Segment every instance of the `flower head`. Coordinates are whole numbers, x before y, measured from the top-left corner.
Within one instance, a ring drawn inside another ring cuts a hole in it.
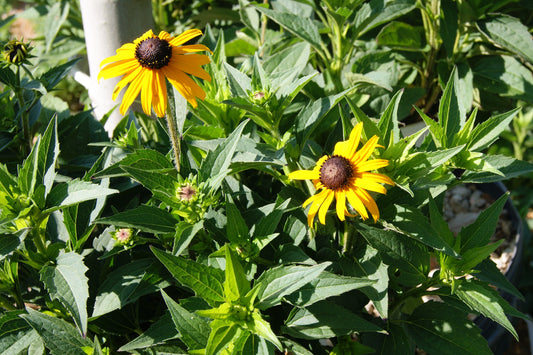
[[[212,77],[199,66],[210,63],[209,56],[193,53],[201,51],[210,51],[207,47],[200,44],[182,45],[190,40],[202,34],[201,30],[194,29],[186,31],[177,37],[173,37],[168,33],[162,30],[156,37],[150,29],[132,43],[123,44],[116,52],[117,54],[103,60],[100,65],[102,68],[97,79],[107,79],[119,76],[123,76],[115,88],[112,97],[115,101],[120,92],[129,84],[120,107],[120,113],[124,115],[137,96],[141,93],[141,101],[144,113],[150,115],[152,106],[156,114],[161,118],[165,115],[167,100],[166,78],[176,89],[193,107],[197,106],[196,98],[205,99],[205,91],[191,78],[187,74],[210,81]]]
[[[118,244],[120,244],[124,245],[129,243],[132,239],[133,231],[129,228],[121,228],[111,234],[115,240],[116,239]]]
[[[298,170],[289,174],[290,179],[304,180],[311,179],[316,189],[321,191],[307,199],[302,207],[312,204],[308,213],[308,223],[310,228],[317,213],[320,223],[325,224],[325,217],[331,203],[336,199],[336,212],[339,219],[344,222],[346,216],[354,217],[348,210],[346,202],[364,219],[369,219],[368,210],[376,222],[379,217],[379,210],[369,191],[385,194],[387,189],[381,184],[395,185],[393,181],[386,175],[370,172],[388,165],[388,160],[382,159],[367,160],[378,145],[378,136],[373,136],[361,149],[357,151],[363,126],[361,122],[353,128],[348,141],[337,142],[332,156],[327,155],[320,158],[313,170]]]
[[[29,53],[32,48],[27,44],[21,41],[15,40],[11,40],[4,45],[4,51],[3,56],[6,61],[12,64],[19,65],[25,62],[29,57]]]

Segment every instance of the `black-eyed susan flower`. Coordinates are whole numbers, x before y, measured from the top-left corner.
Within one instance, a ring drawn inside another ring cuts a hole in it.
[[[173,38],[169,33],[162,31],[156,37],[150,29],[132,43],[125,44],[118,49],[115,55],[105,59],[100,64],[102,68],[98,76],[99,81],[102,78],[107,79],[119,76],[123,76],[115,88],[112,97],[115,101],[120,92],[129,84],[120,106],[120,113],[124,115],[137,96],[141,93],[141,101],[144,113],[150,115],[152,106],[157,115],[161,118],[165,115],[167,100],[166,78],[176,89],[193,107],[197,106],[196,98],[205,99],[205,92],[189,75],[210,81],[211,77],[201,66],[210,62],[209,56],[195,53],[201,51],[210,51],[207,47],[200,44],[182,45],[190,40],[202,34],[201,30],[191,29]]]
[[[361,149],[357,151],[363,126],[360,122],[353,129],[348,140],[339,142],[335,146],[333,154],[321,157],[317,162],[313,170],[298,170],[289,174],[289,179],[304,180],[311,179],[318,192],[304,202],[303,207],[311,204],[308,214],[308,223],[311,228],[317,213],[320,223],[325,224],[325,218],[330,205],[336,199],[336,212],[339,219],[344,222],[346,216],[355,217],[348,211],[347,202],[364,219],[369,219],[369,211],[375,222],[379,217],[379,210],[369,191],[385,194],[387,189],[381,184],[395,185],[393,181],[388,177],[382,174],[371,172],[388,165],[388,160],[382,159],[367,160],[378,145],[379,136],[372,136]]]

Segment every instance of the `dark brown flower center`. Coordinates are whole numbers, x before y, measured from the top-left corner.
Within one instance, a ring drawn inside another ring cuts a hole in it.
[[[136,48],[135,52],[135,56],[138,62],[144,67],[152,69],[160,69],[168,64],[172,55],[172,46],[165,40],[161,39],[157,37],[153,37],[144,40],[139,43]]]
[[[332,190],[336,190],[342,188],[346,186],[349,180],[353,175],[353,170],[351,164],[349,160],[341,156],[334,155],[334,156],[328,158],[322,165],[320,171],[320,180],[325,187]]]

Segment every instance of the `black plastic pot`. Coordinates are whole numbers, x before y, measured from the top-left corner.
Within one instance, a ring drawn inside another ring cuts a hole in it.
[[[516,284],[521,267],[521,262],[523,250],[523,222],[517,210],[509,197],[503,209],[507,210],[508,216],[512,221],[515,232],[515,236],[517,240],[516,247],[509,267],[505,274],[507,278],[512,284]],[[504,354],[511,342],[513,336],[507,330],[497,323],[490,319],[483,316],[478,316],[474,322],[481,328],[482,334],[487,340],[490,347],[494,354]],[[507,190],[503,183],[499,182],[494,183],[476,184],[479,189],[496,199],[503,195]],[[500,290],[500,295],[512,306],[516,308],[519,304],[520,300],[515,296]],[[511,322],[515,323],[517,319],[511,319]]]

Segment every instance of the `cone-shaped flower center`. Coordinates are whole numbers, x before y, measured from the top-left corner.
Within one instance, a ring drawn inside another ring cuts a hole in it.
[[[336,190],[346,186],[349,180],[353,175],[353,170],[349,160],[341,156],[334,155],[326,160],[322,165],[320,169],[320,180],[325,187],[332,190]]]
[[[136,48],[135,52],[135,56],[139,63],[144,67],[152,69],[160,69],[168,64],[172,55],[172,48],[168,42],[168,41],[155,37],[154,37],[143,40],[139,43]]]

